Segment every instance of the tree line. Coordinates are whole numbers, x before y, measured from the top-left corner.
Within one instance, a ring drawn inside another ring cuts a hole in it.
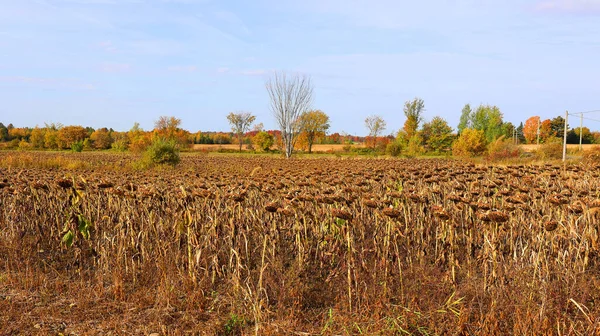
[[[401,129],[395,134],[383,135],[387,128],[387,122],[379,115],[372,115],[365,118],[366,138],[337,133],[329,134],[330,118],[324,111],[312,108],[313,88],[310,77],[305,75],[289,75],[285,73],[276,73],[264,83],[269,97],[271,110],[279,128],[278,130],[265,130],[262,123],[255,124],[257,116],[245,111],[231,112],[226,117],[231,127],[231,132],[191,132],[181,128],[181,119],[171,116],[163,116],[156,120],[152,131],[144,131],[136,122],[129,131],[121,132],[108,128],[95,129],[76,125],[47,124],[43,127],[27,128],[18,128],[0,123],[0,142],[8,143],[8,148],[61,150],[68,149],[77,151],[113,149],[123,151],[142,151],[149,146],[154,138],[161,138],[175,141],[179,146],[188,146],[192,144],[237,144],[239,152],[245,147],[252,150],[269,151],[275,146],[288,158],[297,150],[312,152],[313,144],[345,144],[349,146],[357,142],[365,144],[363,151],[384,152],[394,156],[402,154],[412,156],[427,153],[453,153],[460,156],[473,156],[482,154],[489,145],[499,140],[515,143],[548,143],[562,139],[565,120],[560,116],[542,121],[539,116],[533,116],[517,126],[503,120],[503,114],[497,106],[483,104],[473,108],[467,103],[462,110],[456,132],[443,117],[437,116],[426,122],[424,117],[425,101],[417,97],[404,103],[403,112],[406,119]],[[588,127],[568,129],[567,143],[579,143],[580,133],[583,143],[600,143],[600,132],[591,132]]]

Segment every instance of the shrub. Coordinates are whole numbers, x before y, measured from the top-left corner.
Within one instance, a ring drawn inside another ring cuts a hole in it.
[[[274,136],[264,131],[262,131],[258,133],[253,137],[252,142],[253,142],[255,147],[261,150],[266,152],[270,150],[274,143]]]
[[[385,150],[386,154],[391,156],[396,157],[400,155],[403,149],[403,147],[401,143],[397,141],[393,141],[393,142],[388,143]]]
[[[180,161],[179,149],[175,140],[167,140],[163,138],[158,137],[154,139],[150,145],[144,153],[143,162],[150,166],[156,164],[161,164],[175,165],[179,163]]]
[[[128,146],[127,142],[124,140],[116,140],[111,144],[111,148],[114,150],[121,152],[123,152],[127,150]]]
[[[7,148],[12,149],[17,149],[19,147],[20,141],[19,139],[14,139],[7,143]]]
[[[92,140],[91,142],[90,138],[86,138],[83,142],[83,149],[86,150],[92,150]]]
[[[487,158],[492,161],[497,161],[514,158],[518,158],[522,156],[523,152],[521,148],[512,141],[504,138],[504,135],[498,139],[492,142],[488,146],[488,151]]]
[[[27,150],[31,148],[31,146],[28,142],[23,139],[19,142],[18,149],[21,150]]]
[[[453,146],[453,155],[459,157],[470,157],[482,155],[486,149],[486,140],[484,130],[464,129],[459,137]]]
[[[72,142],[71,149],[74,152],[81,152],[83,150],[84,146],[83,141],[77,141],[73,143]]]
[[[562,159],[563,145],[560,138],[555,139],[557,140],[549,141],[539,146],[536,152],[536,156],[538,159],[545,160]]]
[[[379,153],[383,153],[386,151],[387,145],[389,140],[386,139],[378,141],[375,147],[375,151]],[[386,140],[388,141],[383,141]]]

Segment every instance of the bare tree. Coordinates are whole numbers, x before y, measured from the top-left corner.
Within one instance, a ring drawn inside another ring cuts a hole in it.
[[[313,89],[310,77],[306,75],[297,75],[289,76],[283,73],[275,73],[266,83],[266,88],[269,94],[271,109],[276,119],[281,131],[282,140],[285,152],[287,158],[291,157],[294,147],[296,141],[300,132],[300,125],[299,118],[301,114],[309,109],[312,103]]]
[[[231,112],[227,117],[228,120],[232,128],[232,130],[236,135],[238,139],[239,147],[239,151],[242,152],[243,138],[244,134],[249,130],[251,125],[255,121],[256,117],[251,114],[247,112],[241,112],[235,113]]]
[[[365,124],[366,126],[369,130],[369,136],[374,138],[373,139],[373,147],[375,148],[377,143],[377,139],[378,135],[386,129],[386,122],[380,116],[374,115],[375,116],[370,116],[365,119]]]

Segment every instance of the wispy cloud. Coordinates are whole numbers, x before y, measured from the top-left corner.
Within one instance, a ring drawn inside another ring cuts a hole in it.
[[[559,12],[579,13],[586,14],[600,14],[600,0],[546,0],[537,4],[536,9],[540,11]]]
[[[145,40],[140,40],[129,43],[130,50],[135,53],[164,56],[167,55],[179,54],[185,51],[185,48],[181,42],[173,40],[149,39]]]
[[[0,82],[16,84],[30,85],[38,87],[47,88],[57,89],[59,88],[64,89],[87,90],[94,90],[97,88],[94,84],[82,82],[81,80],[76,79],[54,78],[31,77],[25,76],[0,76]]]
[[[230,26],[235,30],[240,32],[245,35],[250,34],[250,30],[240,18],[234,13],[230,11],[218,11],[214,13],[214,17]]]
[[[251,69],[247,70],[243,70],[239,73],[245,76],[262,76],[267,74],[272,71],[265,69]]]
[[[97,44],[97,46],[107,52],[115,52],[118,50],[116,46],[114,45],[112,41],[108,40],[110,41],[103,41]]]
[[[217,73],[221,73],[222,74],[230,72],[230,69],[226,67],[219,67],[221,68],[217,68],[216,71]]]
[[[114,73],[120,73],[127,72],[131,70],[131,66],[130,64],[122,63],[105,63],[100,66],[100,70],[103,72]]]
[[[197,66],[191,65],[185,66],[179,65],[175,65],[177,66],[171,66],[167,67],[167,70],[173,72],[194,72],[198,70]]]

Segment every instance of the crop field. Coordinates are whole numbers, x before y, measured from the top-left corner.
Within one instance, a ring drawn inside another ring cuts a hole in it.
[[[235,144],[226,144],[222,145],[214,144],[194,144],[191,148],[196,151],[217,151],[221,149],[232,151],[236,151],[239,149],[239,145]],[[312,147],[313,152],[339,152],[343,151],[346,145],[342,144],[316,144]],[[357,143],[352,145],[353,148],[363,148],[365,147],[364,143]],[[244,145],[242,150],[246,150],[246,145]]]
[[[429,159],[284,159],[265,157],[186,155],[176,168],[136,170],[129,167],[132,155],[80,153],[70,155],[46,153],[22,154],[0,152],[0,334],[53,335],[190,335],[590,335],[600,332],[600,167],[575,164],[564,166],[550,164],[502,166],[477,165],[455,160]]]

